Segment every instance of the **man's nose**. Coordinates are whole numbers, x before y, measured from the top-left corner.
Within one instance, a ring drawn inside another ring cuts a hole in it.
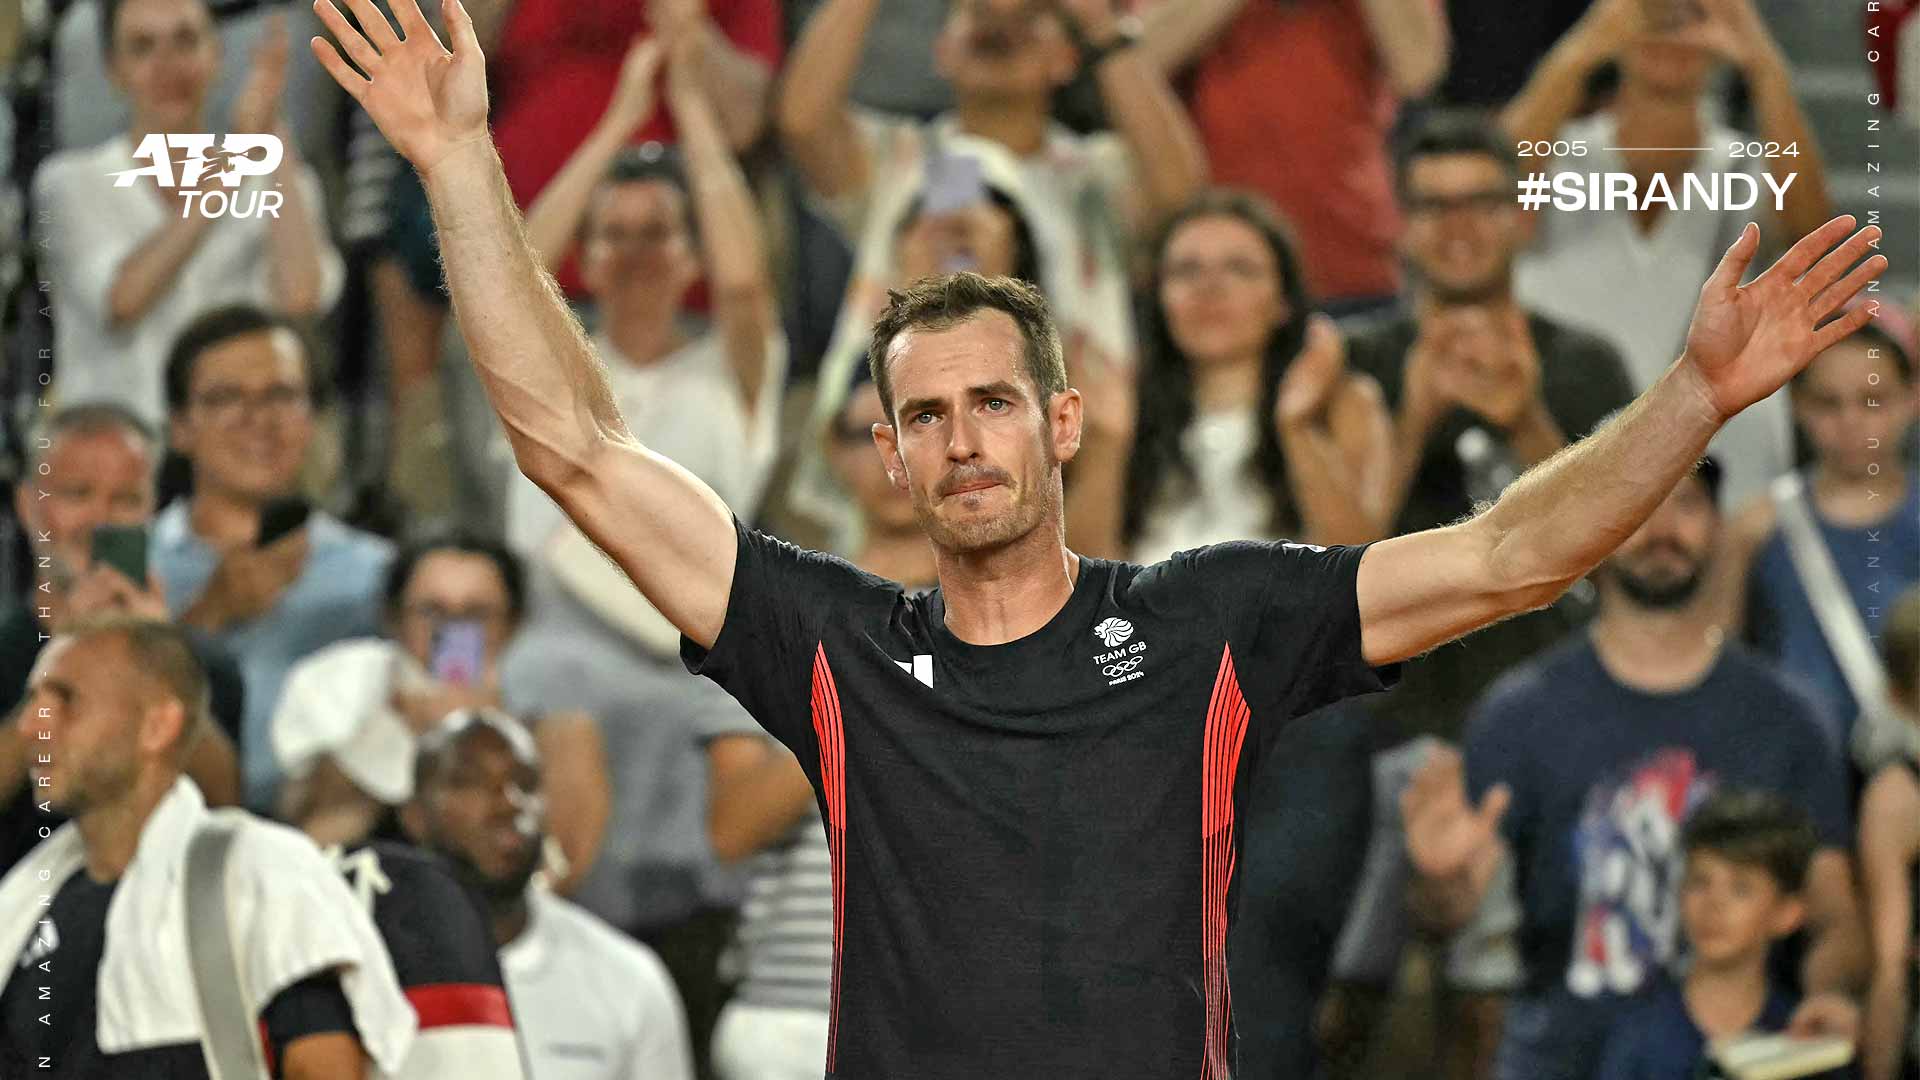
[[[950,459],[958,461],[967,460],[977,456],[979,431],[972,417],[964,412],[955,415],[949,426],[949,440],[948,455]]]

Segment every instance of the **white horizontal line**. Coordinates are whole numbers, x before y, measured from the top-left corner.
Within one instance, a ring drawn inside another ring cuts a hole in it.
[[[1709,151],[1712,147],[1603,147],[1607,150],[1625,151]]]

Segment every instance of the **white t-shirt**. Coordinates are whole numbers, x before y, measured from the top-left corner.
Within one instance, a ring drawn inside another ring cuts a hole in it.
[[[1680,354],[1701,287],[1748,221],[1759,221],[1775,240],[1779,231],[1770,224],[1772,192],[1761,181],[1761,202],[1746,210],[1664,209],[1650,234],[1642,232],[1631,210],[1541,211],[1535,245],[1516,262],[1515,289],[1522,305],[1543,315],[1598,334],[1616,345],[1636,391],[1644,391],[1661,377]],[[1736,416],[1710,445],[1724,469],[1723,506],[1734,507],[1761,490],[1791,464],[1791,429],[1786,390],[1781,391]],[[1588,156],[1557,158],[1548,171],[1625,172],[1628,166],[1618,150],[1617,120],[1609,110],[1568,124],[1555,138],[1587,142]],[[1704,151],[1686,169],[1694,175],[1758,171],[1755,158],[1731,158],[1727,146],[1741,137],[1725,126],[1709,122],[1702,126]]]
[[[1182,447],[1194,467],[1194,482],[1188,485],[1169,468],[1162,480],[1163,496],[1154,500],[1127,557],[1132,561],[1148,565],[1165,559],[1175,552],[1232,540],[1278,540],[1271,532],[1272,494],[1249,470],[1259,446],[1258,409],[1248,407],[1197,415],[1182,435]]]
[[[515,1022],[530,1060],[530,1075],[541,1080],[692,1080],[694,1075],[687,1026],[680,998],[663,963],[650,948],[621,934],[573,903],[538,888],[529,892],[530,921],[521,935],[500,949],[499,957]]]
[[[616,402],[631,434],[648,448],[678,463],[712,488],[735,513],[746,519],[755,511],[776,457],[779,402],[787,361],[785,336],[776,332],[767,339],[767,372],[750,415],[720,334],[709,331],[652,364],[639,366],[625,359],[605,336],[596,335],[592,343],[604,362]],[[559,507],[531,481],[516,472],[508,497],[506,523],[508,544],[529,558],[552,539],[556,530],[573,528]]]
[[[55,335],[55,396],[62,405],[93,401],[119,402],[156,426],[165,419],[164,367],[168,351],[185,324],[211,308],[240,301],[274,308],[268,238],[270,219],[224,217],[216,220],[165,291],[141,318],[116,333],[107,329],[107,301],[116,272],[124,260],[183,206],[177,193],[157,193],[142,180],[130,187],[115,188],[112,173],[150,164],[132,157],[132,140],[124,133],[94,147],[57,153],[42,163],[34,179],[37,235],[49,256]],[[294,167],[283,163],[273,176],[247,178],[234,192],[243,202],[277,185],[297,183],[314,218],[316,250],[321,254],[321,308],[332,307],[344,280],[343,261],[324,232],[324,198],[314,171],[303,162]]]

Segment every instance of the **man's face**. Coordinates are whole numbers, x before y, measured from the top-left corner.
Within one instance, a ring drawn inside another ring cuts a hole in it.
[[[139,767],[138,748],[141,706],[136,687],[139,678],[131,669],[123,642],[109,634],[80,639],[57,637],[42,652],[34,665],[17,719],[29,765],[29,777],[35,799],[49,801],[55,810],[76,817],[132,789]]]
[[[1792,387],[1792,402],[1796,418],[1807,435],[1821,464],[1844,477],[1858,480],[1871,476],[1870,469],[1898,456],[1903,437],[1916,416],[1916,394],[1884,347],[1870,339],[1854,336],[1820,353]]]
[[[28,479],[16,488],[16,511],[30,538],[48,534],[50,551],[37,544],[35,553],[51,555],[55,579],[68,579],[85,571],[91,563],[91,540],[94,529],[105,525],[138,526],[148,523],[154,511],[153,463],[148,448],[132,433],[113,428],[58,435],[42,457],[45,473]]]
[[[445,548],[426,554],[416,563],[400,599],[395,638],[423,667],[431,663],[435,633],[445,623],[470,620],[483,626],[486,637],[486,661],[491,663],[511,633],[512,621],[507,584],[494,560],[482,554]]]
[[[545,824],[538,772],[533,765],[518,758],[500,733],[485,727],[474,727],[456,741],[423,790],[415,795],[423,843],[450,859],[489,900],[509,900],[523,892],[540,862]]]
[[[297,337],[278,329],[239,335],[205,349],[192,365],[185,404],[172,422],[174,445],[193,465],[196,487],[259,503],[295,492],[313,432],[308,375]]]
[[[1681,481],[1647,521],[1615,551],[1607,563],[1608,571],[1630,601],[1643,608],[1672,609],[1685,606],[1695,595],[1710,558],[1717,533],[1718,514],[1704,479],[1691,475]]]
[[[1017,270],[1018,246],[1015,218],[1004,208],[990,201],[949,213],[933,214],[922,212],[898,232],[895,261],[904,282],[945,273],[963,265],[989,277],[1011,276]]]
[[[1044,402],[1022,363],[1024,342],[1016,322],[1004,312],[989,309],[945,330],[911,329],[895,337],[888,354],[896,422],[875,436],[893,484],[910,494],[917,522],[937,548],[953,554],[1002,547],[1058,516],[1059,464],[1078,450],[1078,412],[1069,417],[1058,404]]]
[[[864,383],[854,391],[831,432],[831,462],[840,483],[854,498],[870,530],[895,533],[916,527],[915,504],[906,492],[895,487],[882,464],[874,455],[872,427],[889,422],[877,391],[871,383]]]
[[[952,84],[957,98],[964,100],[1041,100],[1072,78],[1078,56],[1059,13],[1049,0],[952,0],[947,19],[935,43],[934,59],[938,72]]]
[[[161,132],[189,132],[199,122],[207,93],[219,65],[219,44],[208,9],[202,0],[128,0],[119,10],[107,59],[108,74],[133,107],[141,125]]]
[[[1763,953],[1773,939],[1788,935],[1798,924],[1804,908],[1799,900],[1783,892],[1771,874],[1759,866],[1736,862],[1709,850],[1694,850],[1688,856],[1681,889],[1681,916],[1696,961],[1721,966]]]
[[[686,197],[678,188],[662,179],[603,184],[593,196],[582,244],[582,280],[597,303],[605,305],[660,305],[668,302],[677,311],[685,291],[699,278],[700,268],[688,225]]]
[[[1441,302],[1451,304],[1481,303],[1506,290],[1524,222],[1511,192],[1512,180],[1498,161],[1481,153],[1452,153],[1418,157],[1409,164],[1406,179],[1406,225],[1401,242],[1403,255],[1417,276]]]

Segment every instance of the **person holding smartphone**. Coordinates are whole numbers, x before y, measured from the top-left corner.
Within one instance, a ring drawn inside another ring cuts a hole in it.
[[[251,809],[272,807],[280,780],[267,731],[283,678],[295,661],[333,642],[378,632],[380,583],[393,551],[388,541],[350,527],[300,499],[300,480],[314,436],[312,358],[290,320],[260,308],[238,305],[206,311],[185,328],[167,357],[166,384],[172,445],[192,468],[192,494],[167,506],[154,521],[151,561],[173,617],[213,636],[234,653],[248,691],[242,742],[243,799]]]
[[[24,476],[32,479],[15,487],[14,506],[36,564],[28,595],[6,598],[0,613],[0,715],[11,713],[24,696],[31,668],[51,636],[80,621],[109,615],[166,618],[164,592],[148,564],[148,531],[154,508],[154,466],[159,454],[155,436],[138,418],[120,406],[93,403],[55,411],[28,435]],[[208,677],[213,723],[186,763],[186,770],[212,805],[229,805],[238,799],[239,783],[236,751],[243,701],[241,678],[231,654],[203,634],[189,630],[186,637]],[[0,873],[4,873],[41,839],[37,827],[58,825],[60,817],[39,810],[27,781],[27,748],[14,725],[0,725]]]

